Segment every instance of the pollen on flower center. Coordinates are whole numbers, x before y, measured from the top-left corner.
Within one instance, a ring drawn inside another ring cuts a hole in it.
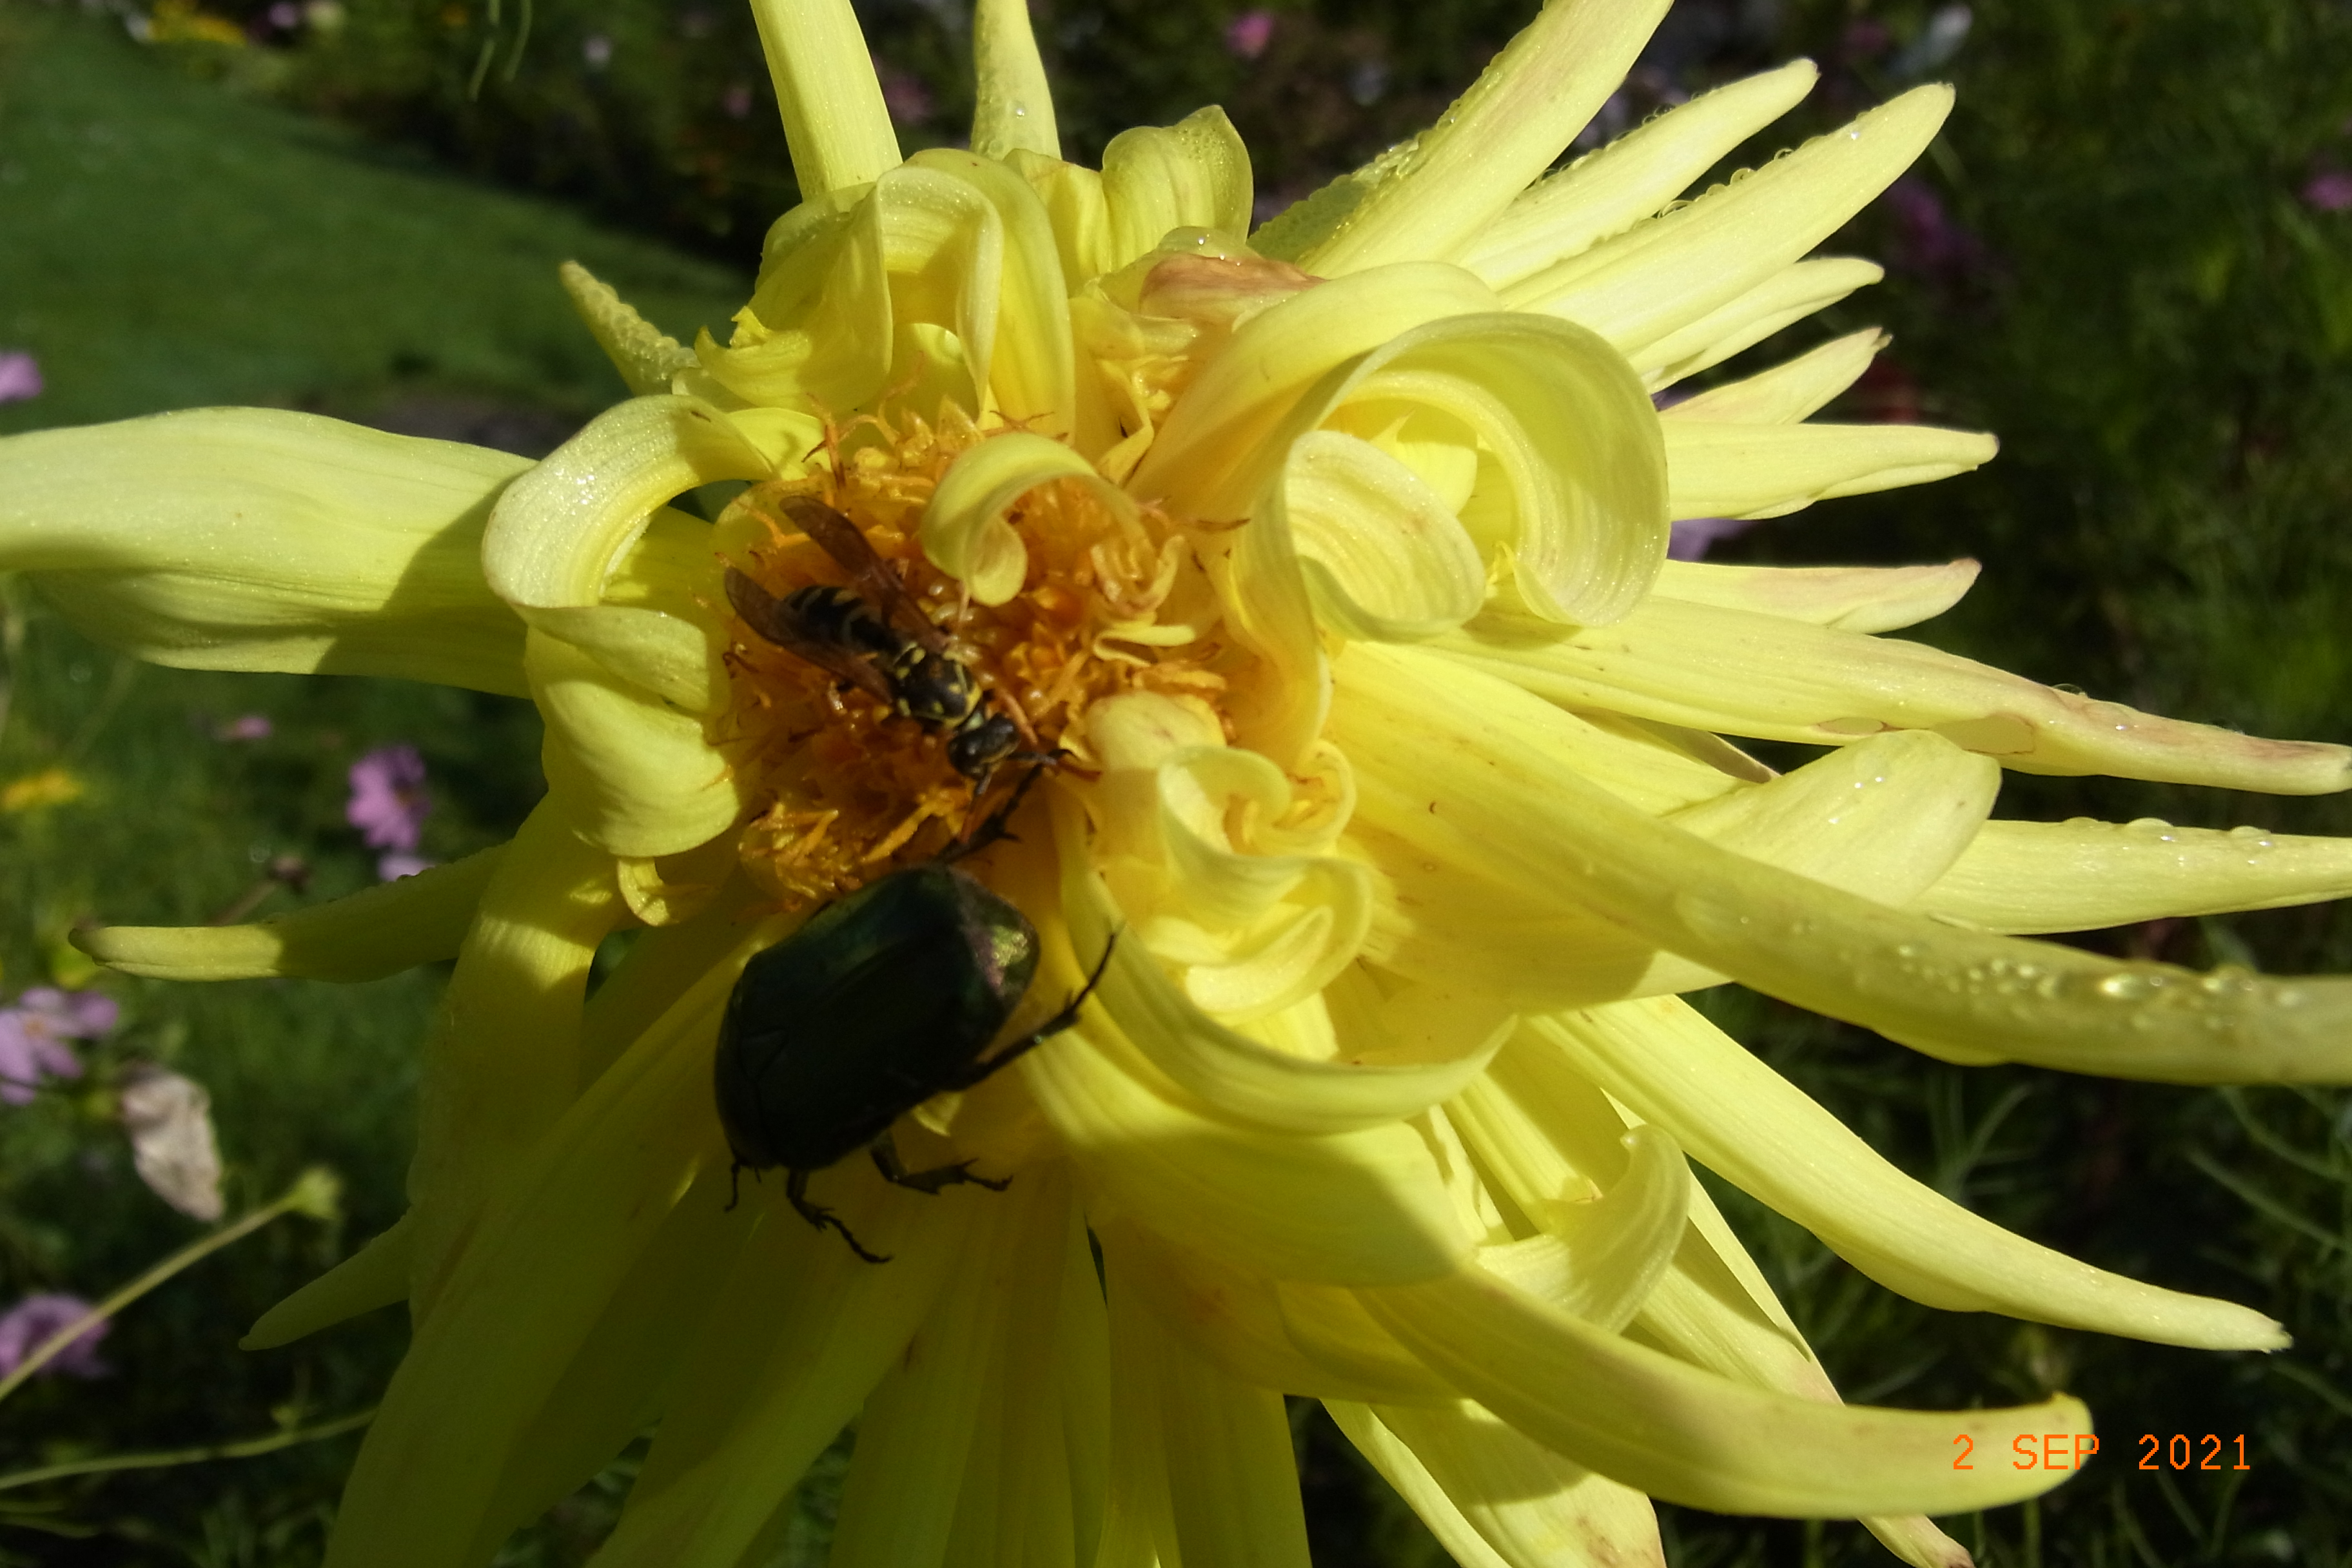
[[[754,805],[738,849],[753,879],[789,906],[832,897],[940,852],[987,810],[1000,806],[1039,756],[1083,774],[1096,760],[1083,719],[1098,699],[1139,689],[1216,701],[1238,651],[1218,636],[1214,605],[1187,531],[1151,507],[1123,515],[1087,485],[1055,480],[1031,489],[1005,514],[1027,551],[1022,588],[1001,605],[984,605],[924,553],[919,532],[932,495],[956,458],[1012,427],[983,431],[950,403],[939,423],[867,416],[827,432],[825,456],[804,480],[756,486],[734,501],[719,522],[728,563],[780,602],[814,584],[849,589],[877,628],[910,644],[936,626],[949,658],[971,672],[988,714],[1008,720],[1020,737],[1014,757],[977,779],[955,766],[949,726],[909,715],[872,649],[781,646],[738,616],[725,658],[732,694],[722,740]],[[899,605],[878,605],[847,565],[793,522],[787,502],[805,496],[845,516],[906,592]],[[862,659],[882,680],[845,679],[840,664]]]

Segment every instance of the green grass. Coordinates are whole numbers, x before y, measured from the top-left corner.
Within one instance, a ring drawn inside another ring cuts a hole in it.
[[[555,266],[577,258],[671,331],[722,326],[746,296],[747,277],[596,227],[560,206],[460,182],[344,132],[234,94],[173,67],[184,54],[143,48],[109,20],[18,0],[0,0],[0,346],[37,354],[49,387],[36,402],[0,405],[0,433],[215,404],[262,404],[356,415],[422,393],[530,405],[584,418],[622,391],[556,285]]]

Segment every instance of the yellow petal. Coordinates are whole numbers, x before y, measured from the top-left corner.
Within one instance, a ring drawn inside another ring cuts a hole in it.
[[[696,363],[695,353],[650,323],[612,289],[575,261],[566,261],[559,268],[559,277],[578,314],[614,364],[632,394],[642,395],[670,392],[672,375]]]
[[[839,1434],[887,1368],[898,1362],[961,1250],[971,1193],[928,1197],[889,1186],[862,1163],[820,1173],[812,1190],[864,1239],[891,1256],[888,1266],[866,1264],[830,1233],[813,1229],[783,1203],[778,1185],[745,1189],[739,1221],[756,1226],[677,1377],[677,1387],[618,1526],[599,1552],[602,1568],[661,1568],[739,1562],[781,1509],[789,1510],[800,1476]]]
[[[436,1307],[425,1312],[353,1468],[326,1560],[334,1568],[431,1568],[467,1562],[507,1461],[615,1291],[699,1173],[726,1160],[709,1100],[708,1046],[733,974],[723,970],[708,977],[615,1068],[572,1104],[460,1258]],[[516,1038],[501,1034],[496,1045],[511,1051]]]
[[[1954,605],[1976,582],[1980,567],[1976,560],[1964,558],[1941,565],[1887,568],[1849,567],[1790,568],[1669,561],[1662,570],[1657,593],[1685,602],[1777,616],[1858,634],[1895,629],[1932,618]]]
[[[1100,184],[1108,226],[1108,248],[1094,270],[1073,278],[1111,271],[1159,247],[1173,230],[1209,230],[1237,238],[1248,229],[1252,197],[1251,166],[1246,148],[1221,109],[1208,106],[1190,115],[1174,126],[1132,128],[1115,136],[1104,150]]]
[[[1348,1436],[1414,1507],[1463,1568],[1636,1568],[1665,1564],[1653,1509],[1643,1494],[1578,1466],[1527,1438],[1473,1403],[1460,1402],[1445,1409],[1375,1408],[1325,1402]]]
[[[900,161],[900,153],[870,54],[849,0],[753,0],[752,9],[782,111],[796,181],[804,198],[816,198],[841,188],[870,182]]]
[[[623,554],[643,534],[653,511],[688,489],[718,479],[766,479],[775,468],[718,408],[699,399],[666,395],[636,398],[605,411],[503,493],[482,541],[482,571],[493,591],[517,605],[549,608],[595,605]]]
[[[1741,380],[1715,387],[1662,409],[1662,418],[1667,422],[1671,458],[1675,425],[1687,421],[1746,425],[1792,424],[1807,418],[1853,384],[1891,339],[1877,328],[1866,328],[1822,344],[1802,355]]]
[[[1660,213],[1690,184],[1744,141],[1802,100],[1819,75],[1811,61],[1800,60],[1715,89],[1666,110],[1523,192],[1454,258],[1499,290]]]
[[[1022,1061],[1024,1082],[1094,1187],[1146,1224],[1180,1243],[1205,1247],[1270,1276],[1333,1282],[1423,1278],[1444,1271],[1467,1250],[1426,1148],[1409,1128],[1396,1124],[1318,1135],[1260,1132],[1193,1110],[1133,1076],[1150,1070],[1129,1046],[1125,1062],[1115,1061],[1088,1037],[1104,1028],[1091,1021]]]
[[[995,411],[1044,435],[1066,436],[1075,426],[1073,350],[1066,305],[1068,291],[1048,213],[1027,180],[1000,163],[955,149],[929,149],[917,154],[911,167],[944,174],[962,183],[987,203],[1002,227],[1002,268],[974,268],[976,287],[994,287],[992,333],[964,336],[963,346],[989,398],[982,413]]]
[[[674,854],[701,844],[732,825],[742,807],[735,778],[723,755],[706,740],[701,717],[674,709],[638,685],[616,676],[591,656],[557,637],[533,629],[526,654],[534,700],[547,723],[541,759],[552,798],[559,798],[590,841],[614,855],[644,858]]]
[[[1538,1202],[1528,1216],[1543,1228],[1537,1237],[1479,1248],[1478,1265],[1540,1300],[1613,1332],[1633,1320],[1666,1271],[1683,1237],[1692,1186],[1687,1166],[1673,1138],[1655,1126],[1632,1129],[1622,1140],[1630,1153],[1622,1173],[1599,1197],[1565,1201],[1558,1195]]]
[[[1821,500],[1929,482],[1972,469],[1993,457],[1999,444],[1989,435],[1915,425],[1771,425],[1662,419],[1674,518],[1780,516]]]
[[[483,1205],[520,1168],[535,1144],[562,1116],[577,1091],[581,1004],[593,952],[621,915],[609,858],[583,842],[558,805],[543,799],[507,847],[484,893],[424,1051],[419,1093],[417,1142],[407,1181],[415,1233],[412,1268],[414,1313],[420,1321],[428,1315]]]
[[[185,981],[227,980],[282,976],[346,982],[373,981],[422,963],[455,957],[502,852],[500,846],[272,921],[225,927],[105,927],[70,933],[75,945],[110,967],[142,976]]]
[[[239,1342],[241,1349],[254,1351],[278,1348],[351,1318],[403,1300],[408,1294],[414,1230],[407,1214],[369,1241],[355,1253],[271,1307]]]
[[[936,487],[920,523],[920,543],[931,563],[962,582],[980,604],[1003,605],[1021,590],[1027,571],[1027,551],[1004,514],[1031,489],[1061,480],[1079,483],[1124,521],[1135,518],[1134,503],[1126,493],[1101,478],[1085,458],[1063,443],[1022,430],[981,442],[958,456]]]
[[[1370,442],[1332,430],[1310,433],[1293,445],[1279,482],[1251,527],[1289,531],[1319,621],[1339,636],[1399,641],[1426,637],[1459,625],[1482,607],[1486,588],[1484,562],[1452,511],[1418,475]]]
[[[1433,127],[1415,139],[1329,237],[1310,251],[1302,264],[1321,276],[1339,276],[1392,262],[1443,258],[1459,252],[1552,163],[1617,87],[1668,7],[1665,0],[1549,0],[1537,18],[1503,49]]]
[[[1116,1377],[1130,1384],[1129,1409],[1119,1413],[1119,1421],[1149,1421],[1165,1479],[1165,1513],[1151,1506],[1152,1522],[1186,1562],[1239,1568],[1307,1568],[1308,1555],[1287,1417],[1280,1391],[1237,1381],[1164,1327],[1138,1300],[1139,1289],[1106,1257]]]
[[[37,572],[45,592],[84,634],[148,661],[184,668],[386,675],[509,694],[521,693],[520,625],[485,587],[478,556],[486,517],[504,487],[530,466],[526,459],[460,444],[392,435],[313,416],[265,409],[200,409],[100,426],[28,433],[0,440],[0,569]]]
[[[2287,1342],[2276,1323],[2242,1307],[2152,1287],[2082,1264],[1985,1220],[1896,1170],[1833,1117],[1677,998],[1660,998],[1530,1021],[1529,1029],[1639,1115],[1675,1131],[1700,1163],[1810,1230],[1871,1278],[1915,1300],[1949,1310],[1990,1310],[2037,1321],[2207,1349],[2278,1349]]]
[[[1817,744],[1839,744],[1888,729],[1928,729],[2021,773],[2094,773],[2284,794],[2328,794],[2352,785],[2352,750],[2329,744],[2273,741],[2157,716],[2044,686],[1927,647],[1800,623],[1788,618],[1653,596],[1615,626],[1567,632],[1543,629],[1534,618],[1496,610],[1423,647],[1572,708],[1612,710],[1697,729]]]
[[[1739,298],[1804,256],[1881,192],[1923,152],[1950,110],[1950,88],[1920,87],[1860,116],[1848,125],[1711,191],[1685,206],[1532,276],[1504,292],[1514,308],[1547,311],[1586,325],[1623,350],[1649,344]]]
[[[1421,655],[1382,645],[1353,644],[1337,666],[1346,712],[1360,702],[1391,746],[1421,748],[1413,778],[1402,793],[1360,763],[1360,810],[1381,808],[1444,837],[1444,854],[1484,875],[1556,896],[1774,995],[1943,1056],[1975,1062],[2008,1059],[2163,1082],[2341,1081],[2352,1078],[2352,978],[2273,981],[2227,970],[2202,976],[2168,965],[2111,962],[2069,948],[1966,932],[1735,855],[1636,810],[1538,759],[1550,712],[1538,699],[1466,669],[1429,680]]]
[[[521,612],[528,624],[574,648],[619,680],[650,693],[672,708],[688,715],[709,716],[725,705],[727,683],[718,644],[710,630],[689,620],[650,608],[613,605],[578,605],[550,609],[527,608]]]
[[[1811,1517],[1918,1511],[1948,1514],[2016,1500],[2049,1489],[2065,1472],[2012,1469],[2004,1459],[2014,1436],[2089,1433],[2088,1413],[2079,1401],[2061,1394],[2042,1405],[2011,1409],[1925,1412],[1823,1405],[1735,1383],[1612,1335],[1537,1301],[1480,1269],[1424,1284],[1358,1291],[1375,1318],[1431,1364],[1510,1425],[1554,1451],[1655,1498],[1717,1511]],[[1972,1472],[1953,1468],[1956,1437],[1969,1437],[1981,1462]]]
[[[1882,279],[1885,270],[1875,263],[1857,258],[1832,257],[1794,262],[1733,299],[1659,336],[1643,342],[1620,343],[1645,384],[1654,391],[1707,369]]]
[[[1357,1135],[1405,1149],[1413,1142],[1392,1125],[1448,1097],[1478,1073],[1499,1045],[1506,1025],[1498,1011],[1455,1006],[1433,1016],[1414,1014],[1410,997],[1396,1011],[1364,1017],[1347,1062],[1309,1059],[1263,1046],[1215,1022],[1173,984],[1141,942],[1130,939],[1116,944],[1097,992],[1102,1006],[1139,1057],[1206,1105],[1252,1128],[1251,1146],[1259,1146],[1255,1129],[1334,1138]],[[1063,854],[1062,905],[1072,942],[1080,953],[1100,953],[1116,930],[1116,910],[1087,860],[1076,813],[1056,818]],[[1158,1106],[1140,1086],[1128,1086],[1113,1101],[1138,1117],[1152,1111],[1185,1120],[1174,1106]]]
[[[2223,830],[2173,826],[2150,818],[2122,825],[2077,818],[2063,823],[1990,821],[1938,882],[1912,901],[1913,910],[1991,931],[2017,933],[2093,930],[2159,918],[2281,907],[2352,896],[2352,839],[2274,835],[2247,826]]]
[[[1003,159],[1017,150],[1058,159],[1060,149],[1053,100],[1024,0],[977,0],[973,18],[974,53],[979,81],[971,139],[972,151],[984,157]]]
[[[471,1562],[488,1561],[517,1528],[535,1521],[592,1479],[663,1412],[676,1371],[698,1339],[751,1226],[741,1214],[729,1212],[724,1191],[731,1183],[713,1163],[672,1209],[575,1352],[510,1452],[476,1537]]]

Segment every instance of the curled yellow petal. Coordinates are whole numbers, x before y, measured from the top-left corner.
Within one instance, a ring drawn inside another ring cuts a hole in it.
[[[1024,432],[1013,432],[979,443],[960,455],[941,478],[923,515],[919,535],[927,557],[943,571],[963,582],[980,604],[1004,604],[1022,588],[1027,567],[1027,550],[1004,515],[1030,490],[1057,481],[1081,484],[1124,521],[1135,518],[1135,505],[1126,492],[1104,480],[1087,460],[1064,443]]]
[[[1248,151],[1221,108],[1208,107],[1196,111],[1171,128],[1132,128],[1115,136],[1104,150],[1100,185],[1108,224],[1107,245],[1096,271],[1107,273],[1160,247],[1173,230],[1207,230],[1237,238],[1247,230],[1251,210],[1252,179]]]
[[[552,795],[561,798],[591,840],[612,854],[644,858],[674,854],[705,842],[734,823],[741,808],[735,780],[724,757],[706,741],[701,717],[671,707],[568,642],[533,629],[526,654],[534,698],[547,723],[541,760]]]

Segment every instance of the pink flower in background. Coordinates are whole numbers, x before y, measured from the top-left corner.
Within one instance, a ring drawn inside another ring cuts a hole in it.
[[[74,1296],[61,1293],[38,1293],[24,1298],[0,1316],[0,1376],[15,1372],[27,1355],[57,1331],[88,1313],[90,1304]],[[105,1376],[112,1370],[96,1357],[96,1348],[111,1325],[103,1319],[89,1327],[35,1375],[64,1374],[86,1378]]]
[[[738,82],[730,85],[721,96],[721,109],[731,119],[740,120],[749,116],[754,97],[749,84]]]
[[[1671,525],[1668,558],[1679,561],[1696,561],[1702,559],[1714,543],[1737,535],[1754,526],[1756,520],[1709,517],[1675,521]]]
[[[267,716],[256,713],[247,713],[217,726],[215,731],[215,739],[224,742],[256,742],[268,739],[274,733],[274,725]]]
[[[378,873],[381,880],[391,881],[415,875],[438,864],[436,860],[406,852],[390,851],[380,857],[378,863]]]
[[[114,1028],[120,1011],[113,999],[94,992],[66,992],[54,987],[33,987],[21,994],[15,1005],[0,1010],[0,1100],[17,1106],[30,1102],[42,1078],[79,1078],[83,1066],[65,1041],[97,1038]]]
[[[879,73],[881,91],[887,110],[894,122],[906,125],[920,124],[930,118],[934,107],[929,91],[919,79],[902,71],[884,68]]]
[[[1261,8],[1242,12],[1229,22],[1224,32],[1224,46],[1231,55],[1244,60],[1255,60],[1262,56],[1269,45],[1275,29],[1276,18],[1270,11]]]
[[[0,351],[0,403],[30,399],[43,393],[45,384],[37,361],[31,353],[20,351]]]
[[[411,744],[397,744],[371,750],[352,763],[348,775],[352,795],[346,809],[347,822],[362,830],[366,843],[372,847],[414,851],[420,842],[422,824],[431,809],[425,792],[426,770],[420,755]]]
[[[1957,275],[1975,269],[1983,258],[1983,246],[1973,233],[1951,218],[1939,195],[1923,181],[1908,177],[1895,181],[1880,198],[1895,216],[1896,234],[1894,260],[1918,273]]]
[[[2306,205],[2322,212],[2334,213],[2352,209],[2352,173],[2331,169],[2315,174],[2303,186],[2299,195]]]

